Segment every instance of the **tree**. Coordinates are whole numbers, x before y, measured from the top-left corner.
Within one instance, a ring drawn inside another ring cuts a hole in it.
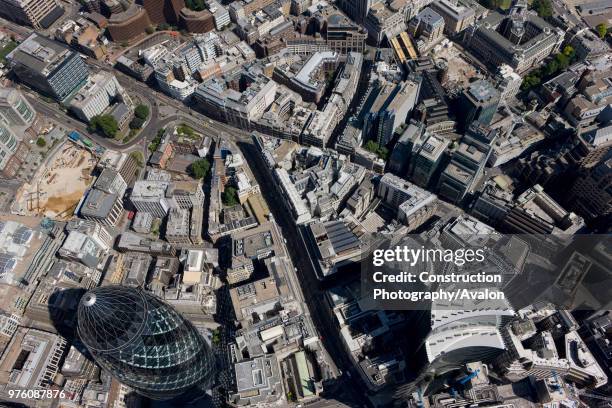
[[[152,25],[148,26],[145,30],[145,32],[149,35],[154,33],[155,31],[155,27]]]
[[[206,159],[200,159],[190,164],[190,172],[193,177],[197,179],[201,179],[205,178],[210,170],[210,162]]]
[[[102,134],[106,137],[114,137],[117,133],[119,129],[118,124],[114,117],[110,115],[100,115],[93,117],[90,123],[90,128],[94,131],[98,132]]]
[[[186,7],[192,10],[196,11],[200,11],[204,10],[205,7],[204,0],[186,0],[185,3]]]
[[[138,104],[140,105],[137,105],[134,111],[134,115],[138,118],[143,120],[144,123],[149,116],[149,108],[148,106],[143,104]]]
[[[573,47],[569,45],[568,45],[564,47],[562,53],[566,56],[571,60],[575,58],[575,51]]]
[[[46,146],[47,143],[46,142],[44,138],[40,137],[38,137],[37,141],[36,139],[36,144],[37,146],[42,148]]]
[[[148,149],[152,152],[156,151],[160,144],[163,137],[165,133],[165,128],[160,128],[157,133],[157,134],[151,142],[148,147]]]
[[[563,53],[559,53],[555,55],[555,60],[558,64],[559,70],[562,70],[568,67],[570,63],[570,59],[565,55]]]
[[[379,146],[374,140],[369,140],[364,147],[367,150],[378,155],[378,157],[384,160],[386,160],[388,157],[389,152],[387,148]]]
[[[378,149],[378,144],[373,140],[369,140],[364,147],[368,151],[376,153]]]
[[[534,0],[532,4],[532,7],[537,13],[540,17],[545,18],[552,16],[552,6],[550,0]]]
[[[143,124],[144,124],[144,120],[140,118],[136,117],[135,117],[130,121],[129,125],[130,129],[138,129],[142,128]]]
[[[523,91],[527,91],[539,85],[541,82],[540,71],[536,70],[525,76],[523,81],[521,85],[521,88]]]
[[[544,71],[545,75],[547,76],[551,76],[556,73],[559,69],[559,65],[557,61],[556,60],[552,60],[545,66]]]
[[[239,204],[239,202],[236,188],[235,188],[231,186],[226,186],[222,195],[222,201],[224,205],[229,206],[234,206],[238,204]]]
[[[604,39],[607,33],[607,27],[605,23],[601,23],[596,26],[596,30],[600,38]]]
[[[221,342],[221,333],[219,329],[216,329],[212,331],[212,343],[215,345],[219,345]]]

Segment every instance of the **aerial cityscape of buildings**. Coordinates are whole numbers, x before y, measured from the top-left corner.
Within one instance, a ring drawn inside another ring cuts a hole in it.
[[[612,65],[612,2],[597,0],[0,0],[0,406],[89,408],[160,407],[603,408],[612,406]],[[391,255],[392,248],[426,256],[407,263]],[[395,273],[378,290],[373,265]],[[432,277],[421,281],[392,279],[403,275]],[[467,277],[492,277],[480,286]],[[390,296],[402,291],[420,299]],[[481,290],[501,297],[478,298]],[[371,260],[384,253],[382,266]]]

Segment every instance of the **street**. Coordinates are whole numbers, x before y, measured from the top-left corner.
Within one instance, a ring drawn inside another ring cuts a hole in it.
[[[340,401],[352,407],[365,407],[369,405],[364,393],[365,386],[358,381],[355,376],[349,377],[345,373],[352,368],[352,364],[343,347],[338,327],[333,319],[325,298],[325,293],[316,277],[314,266],[303,241],[300,232],[282,203],[278,198],[278,192],[273,188],[263,188],[263,186],[272,186],[276,184],[262,162],[254,145],[241,142],[239,146],[262,190],[264,196],[276,221],[282,229],[283,235],[287,240],[287,247],[297,269],[297,273],[305,298],[305,302],[310,312],[311,317],[321,337],[322,342],[337,367],[345,372],[338,380],[341,384],[336,388],[344,394],[340,395],[331,395]]]

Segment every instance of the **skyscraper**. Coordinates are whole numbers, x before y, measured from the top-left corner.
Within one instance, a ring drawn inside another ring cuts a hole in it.
[[[359,23],[363,23],[366,17],[371,6],[381,0],[341,0],[339,3],[340,7],[355,21]]]
[[[602,225],[604,225],[612,219],[612,151],[610,151],[604,159],[600,163],[593,167],[587,169],[583,169],[571,188],[567,200],[569,206],[582,216],[590,220],[603,220]]]
[[[16,135],[0,116],[0,174],[7,177],[14,177],[26,156],[28,151],[27,146],[22,143],[20,138]]]
[[[106,286],[96,288],[86,293],[81,300],[78,309],[78,333],[80,338],[99,365],[108,371],[121,382],[147,397],[162,400],[179,396],[193,389],[206,389],[214,378],[214,357],[208,345],[192,324],[181,316],[176,310],[156,297],[138,289],[119,286]]]
[[[500,99],[500,94],[491,83],[485,80],[479,80],[470,84],[461,97],[461,107],[466,130],[472,122],[476,121],[483,125],[488,126],[491,122],[497,110]]]
[[[36,112],[31,105],[19,91],[13,88],[0,88],[0,116],[4,117],[10,126],[30,126],[36,118]]]

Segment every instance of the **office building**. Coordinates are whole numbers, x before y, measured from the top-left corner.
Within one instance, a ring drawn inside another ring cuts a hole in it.
[[[437,204],[437,199],[435,195],[397,176],[387,172],[381,179],[378,188],[377,195],[386,204],[395,211],[397,219],[412,230],[416,229],[426,221],[434,214]]]
[[[319,103],[326,89],[325,75],[334,72],[339,63],[339,54],[331,51],[313,53],[310,57],[304,57],[300,61],[293,58],[289,60],[284,64],[278,64],[274,69],[274,79],[278,82],[287,86],[291,89],[300,94],[305,102],[310,102]]]
[[[564,32],[560,29],[552,26],[532,12],[527,11],[526,6],[511,11],[506,15],[502,15],[496,12],[489,12],[488,16],[484,18],[464,31],[464,40],[469,50],[484,63],[495,69],[501,65],[506,64],[513,68],[518,74],[522,74],[532,68],[539,66],[542,61],[552,54],[558,51],[564,37]]]
[[[121,234],[117,244],[118,250],[126,252],[131,251],[147,253],[153,255],[174,256],[176,253],[176,249],[170,244],[164,241],[150,238],[127,231]]]
[[[324,107],[322,111],[317,110],[309,118],[301,134],[301,143],[319,147],[324,147],[327,143],[333,132],[350,105],[356,90],[360,76],[363,61],[363,57],[360,53],[350,52],[345,63],[338,74],[330,97]]]
[[[231,268],[228,268],[228,282],[232,284],[247,280],[254,271],[254,263],[273,256],[285,256],[286,254],[282,244],[282,239],[275,224],[270,222],[267,222],[255,228],[232,233],[231,238],[232,255],[231,262]]]
[[[451,160],[441,175],[438,182],[438,194],[453,203],[459,203],[471,192],[482,177],[484,169],[489,157],[491,150],[490,146],[476,141],[466,139],[461,142],[457,148],[452,154]]]
[[[407,31],[416,41],[417,48],[420,53],[424,53],[441,40],[442,40],[443,36],[445,21],[438,13],[431,8],[427,7],[418,13],[409,23]]]
[[[365,48],[365,42],[367,38],[367,32],[362,28],[351,21],[346,17],[340,14],[333,14],[327,18],[327,24],[325,34],[326,43],[332,51],[342,54],[347,54],[351,52],[363,53]]]
[[[413,144],[415,139],[421,137],[425,130],[425,127],[423,123],[417,121],[411,120],[406,127],[403,132],[399,137],[392,150],[387,165],[387,170],[392,173],[402,177],[406,175],[412,152]]]
[[[397,86],[397,90],[393,94],[385,103],[384,108],[380,111],[378,127],[376,136],[376,140],[379,146],[386,146],[391,140],[396,130],[405,123],[407,117],[414,107],[418,99],[420,87],[419,83],[408,80]]]
[[[28,148],[17,135],[13,132],[9,126],[4,123],[0,116],[0,174],[1,174],[7,177],[12,177],[16,176],[19,169],[27,156]]]
[[[169,193],[171,182],[163,181],[140,180],[135,183],[129,199],[138,211],[151,213],[155,218],[164,218],[170,209],[176,206],[176,204]]]
[[[405,2],[402,6],[399,2],[394,2],[387,4],[381,1],[375,3],[370,7],[365,20],[364,25],[367,30],[369,37],[374,44],[378,45],[382,42],[384,38],[392,38],[396,36],[406,29],[405,21],[407,11]],[[396,5],[401,5],[397,9]]]
[[[515,97],[518,93],[523,80],[521,76],[514,71],[509,65],[504,64],[500,65],[494,78],[497,90],[500,94],[500,102],[506,102]]]
[[[93,361],[89,360],[75,345],[71,346],[61,367],[61,374],[68,379],[75,379],[90,380],[94,379],[99,372],[99,370]]]
[[[543,327],[535,325],[545,320],[556,319],[558,315],[568,313],[564,311],[548,312],[543,311],[544,320],[536,311],[532,317],[524,316],[507,324],[502,328],[501,333],[506,351],[494,360],[494,367],[505,379],[515,382],[528,377],[540,380],[553,376],[557,378],[563,378],[581,387],[586,386],[596,388],[606,384],[608,380],[606,373],[591,353],[573,325],[569,327],[559,324],[555,329],[551,330],[546,327],[548,322],[544,322]],[[572,317],[560,317],[566,321]],[[567,354],[565,350],[576,350]]]
[[[476,122],[483,125],[488,126],[491,122],[497,110],[500,99],[500,94],[490,82],[485,80],[480,80],[471,83],[463,93],[461,99],[461,108],[465,130],[469,127],[472,122]]]
[[[344,220],[340,221],[314,222],[308,225],[307,229],[312,247],[315,251],[316,259],[318,262],[317,278],[322,279],[338,272],[339,268],[359,261],[362,254],[360,238],[365,232],[362,227],[350,220]]]
[[[112,227],[116,226],[119,222],[123,214],[123,197],[127,188],[127,184],[118,172],[108,168],[103,170],[93,186],[85,194],[81,205],[78,210],[79,213],[82,218],[96,222],[103,226]]]
[[[450,309],[448,303],[440,301],[432,305],[431,322],[431,330],[424,344],[429,365],[426,370],[433,373],[442,373],[449,368],[453,368],[474,361],[490,361],[504,352],[505,346],[500,330],[502,324],[513,316],[513,310],[506,300],[483,302],[474,306],[464,304],[460,313]],[[490,233],[491,229],[487,228],[477,233],[482,234]]]
[[[87,68],[79,54],[58,43],[40,35],[33,33],[6,57],[9,62],[13,71],[20,81],[24,83],[43,94],[52,97],[61,102],[68,100],[73,95],[85,84],[89,75]]]
[[[243,405],[262,406],[273,403],[279,399],[282,392],[282,378],[276,356],[271,353],[251,359],[235,363],[234,368],[236,379],[236,389],[238,391],[229,398],[238,406]]]
[[[588,59],[589,60],[594,59],[609,52],[609,47],[604,39],[600,39],[595,33],[588,29],[584,29],[571,37],[570,44],[574,49],[576,53],[576,57],[580,60]]]
[[[243,129],[249,129],[252,122],[261,117],[268,107],[274,102],[278,85],[276,82],[262,76],[251,78],[250,75],[245,75],[244,80],[248,80],[249,87],[242,92],[239,92],[229,87],[227,83],[223,83],[217,79],[212,79],[200,84],[193,94],[194,99],[200,108],[212,114],[219,119]]]
[[[109,168],[118,172],[129,187],[131,186],[139,172],[139,167],[137,161],[129,154],[116,151],[107,148],[98,162],[98,167],[102,169]]]
[[[207,5],[209,10],[213,15],[216,30],[221,30],[225,27],[231,23],[230,15],[227,9],[218,2],[214,0],[208,0]]]
[[[64,14],[64,10],[56,0],[0,0],[0,16],[21,25],[29,26],[35,29],[45,29],[49,27]]]
[[[112,248],[114,241],[114,236],[110,234],[106,228],[98,223],[86,220],[78,219],[71,219],[66,226],[66,230],[69,232],[75,230],[87,235],[91,237],[97,245],[98,244],[104,251],[108,251]]]
[[[9,126],[24,126],[28,127],[32,125],[36,119],[37,113],[21,92],[13,88],[4,88],[0,87],[0,118],[4,118],[6,122]]]
[[[372,139],[378,142],[378,130],[380,122],[380,118],[386,106],[393,98],[395,94],[399,89],[398,85],[383,80],[381,83],[377,85],[369,95],[368,102],[369,106],[367,110],[363,109],[363,124],[362,129],[364,140]]]
[[[448,142],[440,138],[431,133],[425,131],[413,142],[410,157],[408,171],[408,179],[419,186],[426,187],[435,180],[434,177],[437,173],[441,164]]]
[[[612,124],[601,127],[591,128],[575,135],[574,146],[564,155],[568,162],[583,169],[590,168],[600,163],[608,155],[612,148]]]
[[[123,278],[122,285],[124,286],[136,288],[143,288],[146,282],[149,269],[152,263],[153,259],[149,254],[139,253],[125,253],[122,258],[122,264]]]
[[[81,340],[98,364],[113,375],[117,380],[145,396],[154,399],[169,399],[195,388],[206,390],[214,379],[214,357],[208,345],[193,325],[178,313],[175,309],[158,298],[141,290],[119,286],[106,286],[96,288],[86,293],[81,299],[78,309],[78,333]]]
[[[22,327],[17,330],[2,356],[0,363],[0,382],[12,390],[42,390],[51,389],[58,386],[56,382],[56,377],[59,373],[61,360],[66,350],[67,343],[63,336],[38,330]]]
[[[184,7],[180,12],[179,17],[180,25],[190,33],[206,33],[215,30],[215,23],[213,14],[208,10],[195,11]]]
[[[188,209],[180,208],[173,208],[169,211],[164,238],[175,247],[180,248],[191,245],[189,227],[190,229],[190,213]]]
[[[510,211],[506,213],[505,217],[501,220],[500,231],[509,233],[528,234],[577,234],[585,225],[583,218],[571,212],[567,211],[558,203],[547,194],[541,186],[536,184],[517,197]]]
[[[352,19],[356,22],[362,24],[364,23],[369,11],[371,6],[381,0],[340,0],[338,3],[339,7]]]
[[[187,209],[195,207],[203,207],[204,195],[200,181],[177,181],[172,183],[170,193],[179,207]]]
[[[179,13],[185,6],[184,0],[143,0],[142,4],[147,13],[152,24],[158,25],[164,23],[177,26],[179,19]]]
[[[567,201],[569,207],[588,220],[600,219],[604,220],[608,219],[612,213],[612,158],[609,154],[608,157],[592,168],[585,169],[571,187]]]
[[[461,32],[475,21],[475,13],[473,9],[462,4],[456,0],[439,0],[430,4],[430,7],[440,15],[444,20],[444,33],[449,36],[455,35]]]
[[[132,3],[127,10],[112,14],[108,21],[108,25],[107,29],[112,40],[116,42],[133,42],[144,37],[145,31],[151,24],[149,17],[146,10],[142,6]]]
[[[93,238],[77,230],[70,231],[58,253],[58,255],[62,258],[80,263],[87,267],[95,269],[97,267],[105,253],[104,248],[97,243]]]
[[[113,74],[105,71],[100,71],[91,76],[88,81],[74,96],[70,101],[69,107],[77,117],[85,122],[90,122],[93,117],[103,114],[112,103],[116,101],[121,101],[130,104],[129,98]]]

